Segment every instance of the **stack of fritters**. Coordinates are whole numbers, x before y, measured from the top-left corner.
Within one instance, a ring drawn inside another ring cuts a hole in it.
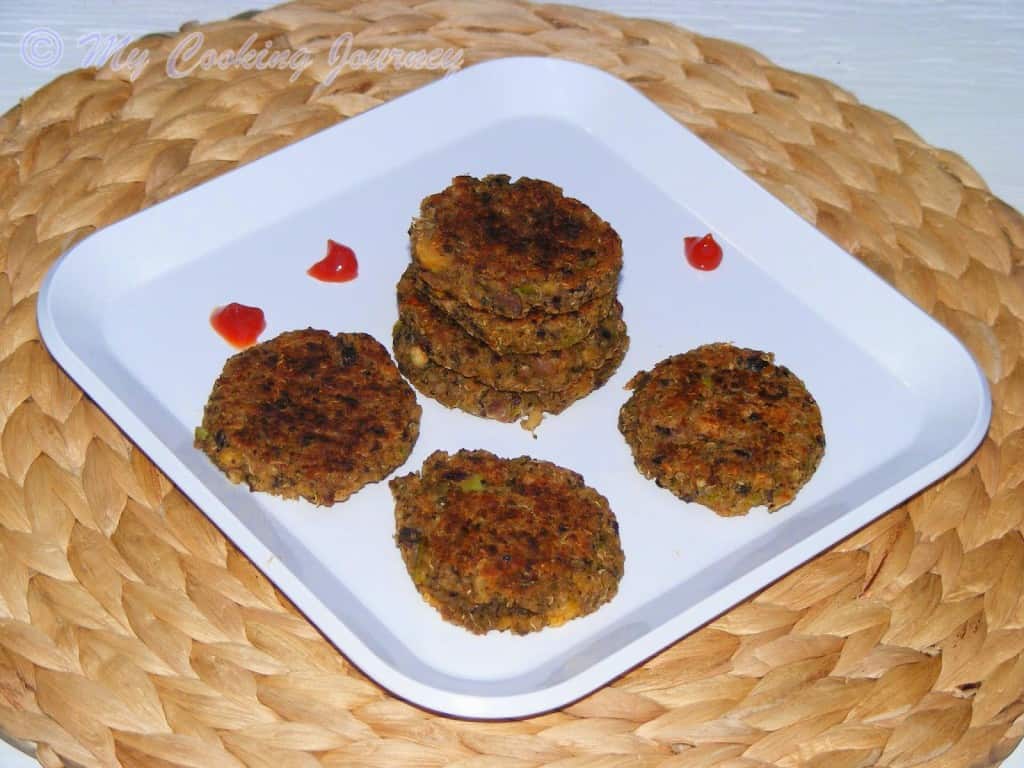
[[[563,196],[561,189],[548,182],[524,178],[512,183],[507,175],[494,175],[479,179],[460,175],[446,190],[425,199],[410,231],[413,261],[398,284],[399,321],[394,328],[395,357],[402,371],[419,390],[448,406],[504,422],[526,419],[525,425],[535,427],[543,412],[558,413],[606,382],[621,363],[629,342],[616,293],[622,262],[621,239],[611,226],[578,200]]]

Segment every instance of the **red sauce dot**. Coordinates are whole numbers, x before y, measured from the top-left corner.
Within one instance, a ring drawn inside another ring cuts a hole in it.
[[[264,312],[259,308],[233,302],[225,306],[215,309],[210,317],[210,322],[215,331],[233,346],[240,349],[250,346],[256,342],[259,336],[266,327]]]
[[[710,233],[702,237],[689,236],[684,238],[685,252],[687,260],[691,266],[699,270],[708,271],[716,269],[721,263],[723,255],[722,249]]]
[[[354,252],[351,248],[328,239],[326,256],[307,270],[307,274],[319,280],[326,282],[346,282],[358,277],[358,263]]]

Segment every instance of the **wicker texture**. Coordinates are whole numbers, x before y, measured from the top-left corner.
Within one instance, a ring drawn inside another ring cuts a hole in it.
[[[0,732],[34,746],[44,766],[419,766],[584,768],[797,765],[969,766],[996,763],[1021,739],[1024,707],[1024,218],[988,193],[981,178],[956,155],[927,146],[911,129],[827,82],[779,69],[754,51],[665,25],[565,7],[496,2],[370,0],[366,2],[302,2],[204,27],[207,47],[236,48],[252,33],[281,47],[325,49],[337,34],[353,32],[355,47],[464,47],[468,64],[511,54],[551,55],[593,64],[631,82],[958,335],[976,356],[993,386],[994,412],[990,432],[974,457],[949,477],[614,683],[560,712],[513,722],[483,723],[437,717],[396,700],[356,672],[149,462],[55,365],[39,341],[34,305],[41,277],[56,257],[85,235],[124,216],[429,81],[436,72],[346,72],[321,93],[313,89],[326,73],[326,56],[292,84],[288,72],[200,71],[184,79],[166,78],[162,65],[176,38],[146,37],[154,61],[134,83],[113,72],[80,71],[60,77],[0,120]]]

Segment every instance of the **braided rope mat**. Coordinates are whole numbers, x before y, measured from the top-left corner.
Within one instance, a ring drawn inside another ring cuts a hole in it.
[[[437,73],[345,71],[329,88],[315,92],[327,62],[289,83],[289,72],[197,70],[186,79],[167,78],[162,63],[180,35],[144,38],[154,61],[134,83],[116,72],[79,71],[60,77],[0,119],[0,732],[33,747],[45,766],[461,766],[586,768],[793,765],[965,766],[998,763],[1024,734],[1024,265],[1024,222],[956,155],[929,147],[906,126],[825,81],[779,69],[754,51],[661,24],[563,7],[500,2],[310,0],[203,27],[206,47],[237,48],[248,37],[324,52],[337,35],[352,31],[355,47],[464,47],[467,64],[510,54],[549,55],[591,63],[628,80],[957,334],[978,358],[992,385],[995,415],[979,452],[948,478],[619,680],[562,711],[514,722],[481,723],[438,717],[396,700],[354,670],[132,445],[54,364],[40,342],[34,314],[39,281],[56,256],[99,227],[429,81]]]

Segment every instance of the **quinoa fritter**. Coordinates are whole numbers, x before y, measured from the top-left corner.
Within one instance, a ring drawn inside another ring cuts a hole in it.
[[[513,391],[557,391],[569,387],[587,371],[601,367],[619,345],[626,332],[621,305],[617,304],[615,308],[588,337],[573,347],[542,354],[520,354],[500,355],[484,343],[468,334],[418,292],[408,270],[398,284],[398,304],[401,326],[435,363],[468,377],[476,379],[492,388]]]
[[[582,305],[578,311],[552,314],[537,310],[528,311],[521,318],[512,319],[471,307],[440,291],[427,288],[418,277],[419,269],[413,263],[405,273],[411,275],[421,294],[468,333],[486,344],[499,354],[538,354],[567,348],[579,343],[593,332],[612,310],[616,300],[615,290],[597,297]]]
[[[419,266],[421,279],[435,290],[472,307],[509,318],[520,318],[533,309],[551,313],[575,312],[596,297],[615,291],[622,264],[622,241],[611,226],[580,201],[564,196],[560,188],[546,181],[524,178],[510,184],[510,176],[501,174],[478,179],[468,176],[457,176],[446,190],[423,199],[420,214],[410,228],[413,261]]]
[[[421,472],[392,479],[389,484],[395,499],[396,543],[413,582],[425,600],[447,620],[480,635],[494,628],[524,634],[589,614],[614,597],[625,566],[616,519],[605,497],[585,484],[581,475],[553,464],[525,457],[504,459],[482,450],[461,450],[453,456],[439,450],[426,459]]]
[[[367,484],[383,479],[407,459],[419,434],[420,407],[411,387],[403,380],[386,349],[367,333],[332,333],[311,329],[288,332],[231,356],[226,363],[211,392],[200,427],[195,431],[195,446],[205,452],[233,483],[246,482],[252,491],[263,491],[286,498],[304,498],[317,505],[329,505],[345,499]]]
[[[791,502],[815,471],[826,449],[819,406],[800,380],[787,367],[774,365],[772,354],[716,342],[661,361],[649,372],[639,372],[626,386],[634,392],[620,410],[619,428],[631,448],[638,471],[684,500],[701,503],[723,516],[744,515],[753,507],[765,504],[771,512]]]
[[[433,362],[412,333],[408,331],[401,321],[395,326],[394,337],[395,358],[401,371],[420,392],[451,408],[457,408],[471,414],[504,422],[512,422],[522,419],[524,428],[533,429],[539,424],[543,413],[557,414],[606,383],[620,366],[628,348],[628,337],[624,336],[613,349],[610,356],[600,368],[584,371],[578,379],[562,390],[525,392],[493,389],[480,381],[460,374]]]

